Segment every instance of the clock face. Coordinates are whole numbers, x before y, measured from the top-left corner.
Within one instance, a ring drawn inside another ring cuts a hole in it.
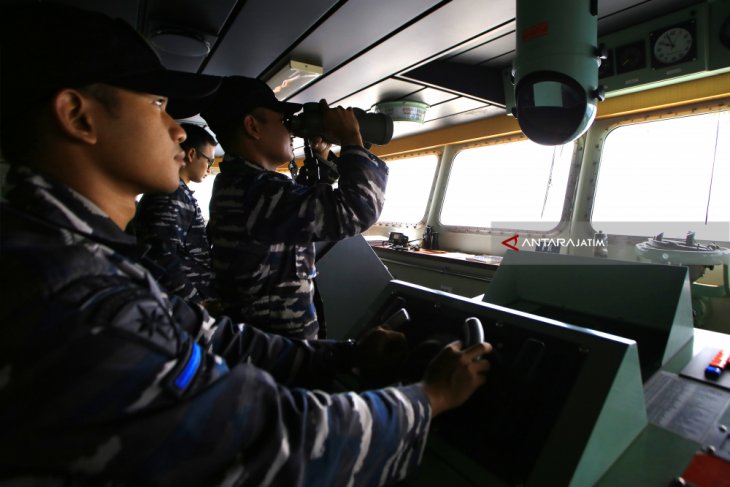
[[[652,67],[661,67],[676,64],[694,59],[696,50],[694,30],[694,23],[688,23],[683,25],[671,27],[662,31],[652,33]]]

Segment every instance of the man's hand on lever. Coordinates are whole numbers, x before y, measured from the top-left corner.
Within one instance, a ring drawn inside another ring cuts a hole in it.
[[[396,381],[398,372],[408,354],[408,345],[404,334],[397,331],[391,330],[379,326],[370,330],[358,340],[355,347],[353,364],[359,371],[365,387],[383,387]]]
[[[456,341],[445,347],[431,362],[427,368],[422,383],[431,405],[433,416],[462,405],[473,394],[475,390],[486,382],[486,374],[490,367],[489,361],[481,357],[492,351],[492,346],[488,343],[478,343],[463,350],[460,342]]]

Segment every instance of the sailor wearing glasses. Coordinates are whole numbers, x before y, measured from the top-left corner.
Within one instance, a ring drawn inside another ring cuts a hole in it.
[[[169,194],[145,194],[140,200],[133,223],[138,243],[150,247],[147,255],[161,267],[158,279],[166,286],[168,291],[190,300],[205,303],[214,298],[211,288],[212,273],[210,247],[206,233],[205,221],[192,191],[188,186],[191,181],[200,182],[207,176],[214,161],[214,151],[218,141],[204,128],[195,124],[183,123],[187,138],[180,144],[185,153],[184,164],[179,171],[180,181],[176,191]]]

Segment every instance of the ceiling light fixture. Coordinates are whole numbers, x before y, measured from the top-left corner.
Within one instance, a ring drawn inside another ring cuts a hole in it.
[[[290,60],[277,72],[266,81],[266,82],[280,100],[284,100],[291,96],[323,74],[323,67],[294,60]]]
[[[390,101],[377,103],[373,107],[374,112],[383,113],[389,115],[394,122],[410,122],[423,123],[427,111],[429,107],[428,104],[416,101],[399,100],[397,101]]]
[[[208,55],[210,51],[210,43],[205,40],[204,36],[186,31],[175,29],[161,29],[156,31],[150,36],[150,40],[153,46],[159,50],[171,54],[188,57],[204,57]]]

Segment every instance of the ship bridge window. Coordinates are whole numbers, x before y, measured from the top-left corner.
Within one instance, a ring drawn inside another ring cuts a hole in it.
[[[378,223],[417,224],[425,219],[426,211],[429,197],[435,176],[438,159],[438,154],[431,154],[401,159],[390,159],[386,160],[389,169],[389,173],[384,207]]]
[[[592,215],[592,226],[608,234],[639,236],[653,236],[663,231],[666,237],[684,237],[688,231],[694,231],[696,239],[730,241],[730,136],[730,111],[726,110],[619,126],[608,133],[603,144]]]
[[[545,232],[557,227],[562,217],[573,153],[574,143],[557,146],[543,146],[528,140],[513,141],[462,150],[454,158],[440,216],[441,223],[449,226],[506,229],[518,229]]]

